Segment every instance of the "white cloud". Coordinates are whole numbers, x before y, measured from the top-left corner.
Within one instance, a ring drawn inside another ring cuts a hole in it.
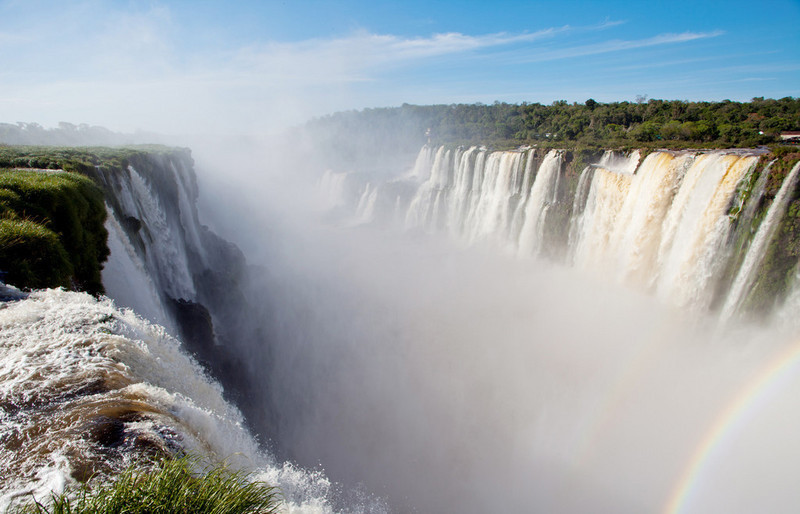
[[[245,73],[268,72],[277,78],[317,80],[326,79],[334,82],[353,81],[358,82],[366,80],[369,73],[377,67],[381,68],[404,65],[424,59],[458,54],[498,47],[530,42],[553,36],[567,29],[562,27],[521,34],[511,34],[501,33],[473,36],[453,32],[433,35],[428,37],[405,38],[393,35],[379,34],[360,31],[345,37],[330,39],[313,39],[295,43],[271,43],[242,49],[233,56],[233,65]]]
[[[427,62],[451,65],[478,56],[499,63],[533,62],[677,43],[718,36],[719,32],[668,34],[632,41],[611,40],[596,44],[563,48],[566,36],[603,31],[625,22],[606,20],[596,25],[577,27],[565,25],[532,32],[473,35],[456,32],[439,33],[423,37],[408,37],[360,30],[342,37],[309,39],[297,42],[266,41],[255,36],[249,44],[231,48],[198,48],[181,40],[193,27],[186,27],[167,8],[156,4],[133,10],[94,0],[59,5],[52,14],[41,15],[42,5],[34,0],[30,8],[24,3],[0,5],[0,14],[17,14],[17,23],[0,25],[0,109],[6,121],[34,121],[51,125],[61,121],[102,124],[116,130],[206,131],[261,130],[299,122],[313,115],[378,103],[384,105],[420,99],[422,89],[434,90],[441,85],[420,74],[411,92],[386,79],[399,69],[412,78]],[[546,42],[558,38],[563,49],[543,51]],[[446,88],[453,98],[464,92]]]
[[[616,40],[604,41],[587,45],[576,46],[528,55],[519,58],[519,62],[539,62],[579,57],[630,50],[641,48],[682,43],[702,39],[717,37],[723,35],[725,31],[715,31],[711,32],[687,32],[676,34],[663,34],[648,38],[636,40]]]

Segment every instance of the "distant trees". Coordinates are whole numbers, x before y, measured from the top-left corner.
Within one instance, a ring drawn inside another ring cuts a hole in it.
[[[0,144],[11,145],[81,146],[96,145],[117,145],[139,143],[151,143],[160,140],[158,136],[144,133],[130,134],[115,133],[103,127],[84,124],[75,125],[67,122],[59,122],[56,128],[46,128],[37,123],[27,123],[19,122],[15,124],[0,123]]]
[[[345,146],[355,138],[377,144],[389,138],[395,144],[417,147],[426,141],[425,130],[430,127],[432,143],[477,143],[509,146],[542,142],[592,145],[602,147],[634,146],[646,143],[668,146],[755,146],[779,141],[780,131],[800,130],[800,99],[789,97],[778,99],[753,98],[750,102],[697,102],[651,99],[641,95],[635,102],[600,103],[591,98],[582,103],[569,103],[561,99],[549,105],[534,103],[512,104],[497,102],[491,105],[479,104],[458,104],[421,106],[405,104],[400,107],[338,113],[310,121],[307,127]]]

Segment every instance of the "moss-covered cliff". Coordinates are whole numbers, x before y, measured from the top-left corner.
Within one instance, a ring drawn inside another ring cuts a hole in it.
[[[103,292],[101,277],[102,266],[109,254],[104,223],[106,216],[105,200],[114,199],[107,176],[125,172],[129,164],[136,162],[143,166],[152,159],[177,153],[186,159],[188,150],[154,146],[119,148],[82,148],[15,146],[0,146],[0,270],[3,280],[23,289],[61,287],[98,294]]]
[[[102,193],[88,178],[72,173],[60,171],[0,170],[0,268],[5,274],[5,281],[23,288],[63,287],[95,293],[102,293],[101,268],[109,253],[106,242],[107,234],[103,225],[106,215]]]

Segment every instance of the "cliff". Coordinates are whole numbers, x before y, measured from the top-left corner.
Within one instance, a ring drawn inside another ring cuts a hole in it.
[[[5,274],[5,282],[24,289],[60,287],[94,294],[107,293],[121,306],[129,307],[181,338],[192,353],[223,382],[229,395],[235,395],[239,361],[233,352],[221,351],[226,342],[245,338],[242,317],[240,284],[246,265],[242,253],[233,245],[218,237],[199,222],[196,206],[198,191],[190,150],[150,145],[118,148],[13,146],[0,148],[0,248],[0,268]],[[115,257],[106,262],[111,252]]]

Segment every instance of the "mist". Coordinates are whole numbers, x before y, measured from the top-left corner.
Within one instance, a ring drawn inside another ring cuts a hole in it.
[[[543,259],[513,257],[488,244],[465,247],[440,236],[360,224],[340,208],[331,210],[317,186],[325,166],[324,156],[314,156],[313,143],[297,152],[280,152],[282,141],[272,140],[217,154],[209,144],[194,153],[200,175],[201,214],[212,227],[244,249],[249,262],[262,270],[252,284],[250,308],[265,332],[265,348],[249,349],[256,377],[244,397],[244,412],[262,411],[253,428],[277,456],[310,468],[319,468],[346,490],[360,490],[383,499],[391,512],[712,512],[753,512],[768,504],[771,511],[789,511],[800,499],[789,482],[798,476],[796,431],[800,426],[800,411],[792,400],[800,391],[795,364],[768,379],[763,378],[797,348],[795,331],[772,320],[756,326],[721,326],[713,315],[672,307],[652,296],[621,287],[603,277]],[[415,162],[393,162],[396,176],[407,174]]]
[[[367,146],[378,157],[348,160],[311,134],[295,130],[279,136],[181,138],[177,143],[192,148],[199,180],[201,221],[243,250],[251,269],[245,289],[249,338],[228,343],[244,365],[233,397],[264,448],[279,459],[322,471],[339,486],[338,511],[397,512],[715,512],[792,511],[800,502],[794,483],[800,474],[796,434],[800,426],[797,326],[778,315],[754,325],[722,324],[711,314],[673,307],[653,296],[609,282],[607,273],[582,271],[546,259],[511,256],[489,243],[465,247],[444,236],[361,223],[346,207],[332,205],[319,184],[325,170],[345,171],[383,181],[410,174],[415,157],[392,148],[392,141],[351,141],[352,147]]]
[[[347,140],[351,155],[337,144],[353,134],[307,133],[296,126],[336,111],[412,103],[600,101],[633,101],[636,97],[746,100],[754,96],[780,97],[797,94],[795,6],[713,9],[686,17],[590,3],[566,10],[530,3],[462,7],[408,6],[389,14],[380,6],[302,6],[300,12],[269,1],[252,10],[206,4],[91,2],[0,2],[0,37],[5,76],[0,82],[1,142],[68,145],[158,143],[191,147],[199,182],[200,221],[242,250],[249,265],[238,319],[249,320],[226,349],[241,364],[232,397],[265,450],[308,469],[320,469],[340,486],[339,510],[435,513],[532,512],[792,512],[800,505],[800,418],[797,326],[774,317],[752,325],[720,324],[714,315],[676,307],[608,280],[607,270],[581,271],[542,258],[511,256],[492,244],[462,245],[437,235],[360,223],[346,207],[333,207],[317,185],[325,171],[350,172],[384,182],[410,173],[415,156],[390,137]],[[674,11],[699,13],[695,4]]]

